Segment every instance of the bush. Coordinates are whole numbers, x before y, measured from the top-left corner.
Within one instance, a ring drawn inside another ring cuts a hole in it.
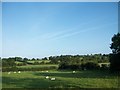
[[[26,65],[26,63],[18,63],[17,66],[21,66]]]
[[[37,60],[36,62],[35,60],[34,65],[39,65],[40,64]]]
[[[60,64],[58,69],[68,69],[75,70],[79,70],[80,69],[80,65],[74,64],[76,65],[70,65],[63,63]]]
[[[119,72],[120,70],[120,53],[116,54],[110,54],[110,71],[113,72]]]
[[[51,66],[47,67],[37,67],[25,68],[27,67],[23,68],[14,67],[16,68],[2,68],[3,73],[4,72],[13,71],[38,71],[47,70],[51,70],[58,69],[58,67],[56,66]]]
[[[87,69],[88,70],[99,69],[99,65],[97,63],[93,62],[88,62],[84,64],[81,64],[81,66],[82,70]]]
[[[14,71],[18,71],[18,68],[16,67],[3,67],[2,70],[2,72]]]
[[[109,68],[107,64],[102,64],[102,65],[101,69],[104,70],[108,70]]]

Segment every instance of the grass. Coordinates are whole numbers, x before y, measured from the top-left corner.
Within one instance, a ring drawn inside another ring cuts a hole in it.
[[[45,64],[47,65],[44,64],[42,65],[31,65],[19,66],[16,67],[20,68],[32,68],[45,67],[49,67],[53,66],[58,67],[58,65],[56,64]]]
[[[21,72],[20,74],[18,73],[15,74],[15,73],[8,74],[8,72],[4,72],[2,73],[3,83],[2,81],[3,88],[64,88],[68,87],[68,88],[72,87],[83,88],[117,88],[118,86],[118,77],[109,73],[106,71],[76,71],[76,73],[72,73],[72,71],[56,71],[56,70],[54,71],[52,70],[48,72],[35,71],[37,72],[28,71],[30,72],[25,71],[27,72]],[[46,76],[54,77],[57,79],[54,81],[52,81],[48,79],[45,79]]]
[[[38,60],[37,62],[39,62],[39,63],[43,62],[48,63],[51,61],[47,60]],[[32,63],[36,62],[34,59],[34,61],[28,61],[26,62]]]

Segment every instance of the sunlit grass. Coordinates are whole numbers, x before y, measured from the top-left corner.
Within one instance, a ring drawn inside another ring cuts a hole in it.
[[[98,71],[100,72],[96,71],[77,71],[77,72],[73,74],[72,71],[48,71],[50,72],[43,71],[45,72],[39,71],[35,71],[37,72],[26,72],[16,73],[16,74],[12,72],[11,74],[8,74],[8,72],[3,72],[3,88],[51,88],[49,87],[56,88],[54,87],[60,88],[71,87],[88,88],[117,88],[118,84],[117,76],[107,73],[109,72]],[[45,79],[46,76],[49,76],[51,79],[51,77],[55,77],[57,79],[54,81],[52,81],[48,79]]]
[[[54,66],[58,67],[58,65],[56,64],[50,64],[46,65],[45,64],[41,65],[31,65],[19,66],[16,67],[20,68],[31,68],[44,67],[49,67]]]

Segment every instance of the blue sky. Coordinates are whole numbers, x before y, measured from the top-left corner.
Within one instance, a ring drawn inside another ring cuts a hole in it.
[[[3,48],[2,53],[3,57],[7,57],[18,56],[32,58],[32,57],[39,58],[45,57],[53,55],[63,55],[70,54],[68,55],[85,54],[106,53],[110,53],[111,51],[110,49],[111,37],[118,32],[118,9],[117,2],[108,2],[104,3],[96,2],[87,3],[89,2],[82,3],[84,2],[75,3],[71,2],[63,3],[54,2],[46,3],[39,2],[33,3],[34,2],[29,3],[29,2],[25,3],[25,2],[21,3],[15,2],[17,3],[9,3],[7,2],[2,4],[2,19],[3,41]]]

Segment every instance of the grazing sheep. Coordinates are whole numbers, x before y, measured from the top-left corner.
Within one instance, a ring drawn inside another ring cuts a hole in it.
[[[75,73],[75,71],[72,72]]]
[[[11,72],[8,72],[9,75]]]
[[[54,79],[56,78],[51,78],[52,81],[56,80]]]
[[[49,79],[49,76],[44,77],[47,79]]]
[[[21,73],[19,70],[18,73]]]
[[[14,73],[16,73],[15,71]]]
[[[46,72],[48,72],[47,70]]]

